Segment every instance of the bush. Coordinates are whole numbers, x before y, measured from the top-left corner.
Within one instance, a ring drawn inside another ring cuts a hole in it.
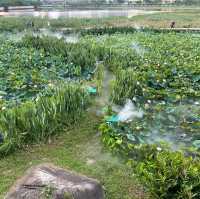
[[[197,160],[191,158],[193,157],[185,157],[181,152],[175,152],[163,151],[163,152],[151,154],[148,158],[139,163],[136,168],[136,172],[138,176],[141,181],[148,189],[153,199],[167,199],[171,198],[176,199],[200,199],[200,162]]]

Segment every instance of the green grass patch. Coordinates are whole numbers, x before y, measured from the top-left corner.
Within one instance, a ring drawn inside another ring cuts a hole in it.
[[[142,188],[138,184],[136,180],[132,175],[132,171],[122,163],[120,159],[113,157],[109,152],[102,148],[98,134],[97,133],[100,120],[93,115],[85,115],[84,119],[80,123],[65,130],[62,135],[50,141],[51,144],[36,145],[27,149],[27,151],[18,152],[1,159],[0,170],[1,174],[0,179],[0,198],[3,198],[5,194],[16,179],[21,177],[28,168],[34,165],[41,163],[49,162],[61,167],[75,171],[97,179],[101,182],[105,189],[107,199],[133,199],[146,198]]]

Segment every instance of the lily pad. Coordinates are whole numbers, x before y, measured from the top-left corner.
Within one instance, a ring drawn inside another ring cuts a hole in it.
[[[196,140],[193,142],[193,146],[199,149],[200,149],[200,140]]]
[[[4,96],[8,94],[7,93],[3,91],[0,91],[0,96]]]
[[[135,136],[131,134],[127,134],[127,139],[131,141],[136,141]]]

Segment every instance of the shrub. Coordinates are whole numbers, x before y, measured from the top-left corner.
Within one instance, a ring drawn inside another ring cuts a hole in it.
[[[165,150],[159,153],[153,153],[137,165],[136,169],[136,173],[141,181],[148,189],[152,197],[156,199],[167,199],[171,198],[176,199],[200,199],[200,164],[199,160],[196,160],[191,157],[186,157],[180,152],[170,152]]]

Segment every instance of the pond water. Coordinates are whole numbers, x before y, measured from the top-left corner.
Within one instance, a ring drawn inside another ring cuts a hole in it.
[[[0,16],[25,16],[42,17],[47,17],[51,19],[56,19],[60,17],[73,18],[97,18],[117,16],[131,17],[139,15],[148,14],[154,13],[159,11],[154,11],[136,10],[129,9],[125,10],[76,10],[56,11],[30,11],[24,10],[18,11],[0,12]]]
[[[64,34],[60,31],[51,31],[48,29],[42,29],[38,31],[23,30],[25,31],[14,33],[16,34],[11,33],[7,33],[7,32],[0,33],[0,37],[1,37],[8,40],[16,42],[21,41],[23,37],[25,37],[27,35],[32,35],[36,37],[41,37],[45,36],[54,37],[58,39],[64,39],[66,43],[77,43],[79,40],[79,35],[74,33],[75,34]]]

